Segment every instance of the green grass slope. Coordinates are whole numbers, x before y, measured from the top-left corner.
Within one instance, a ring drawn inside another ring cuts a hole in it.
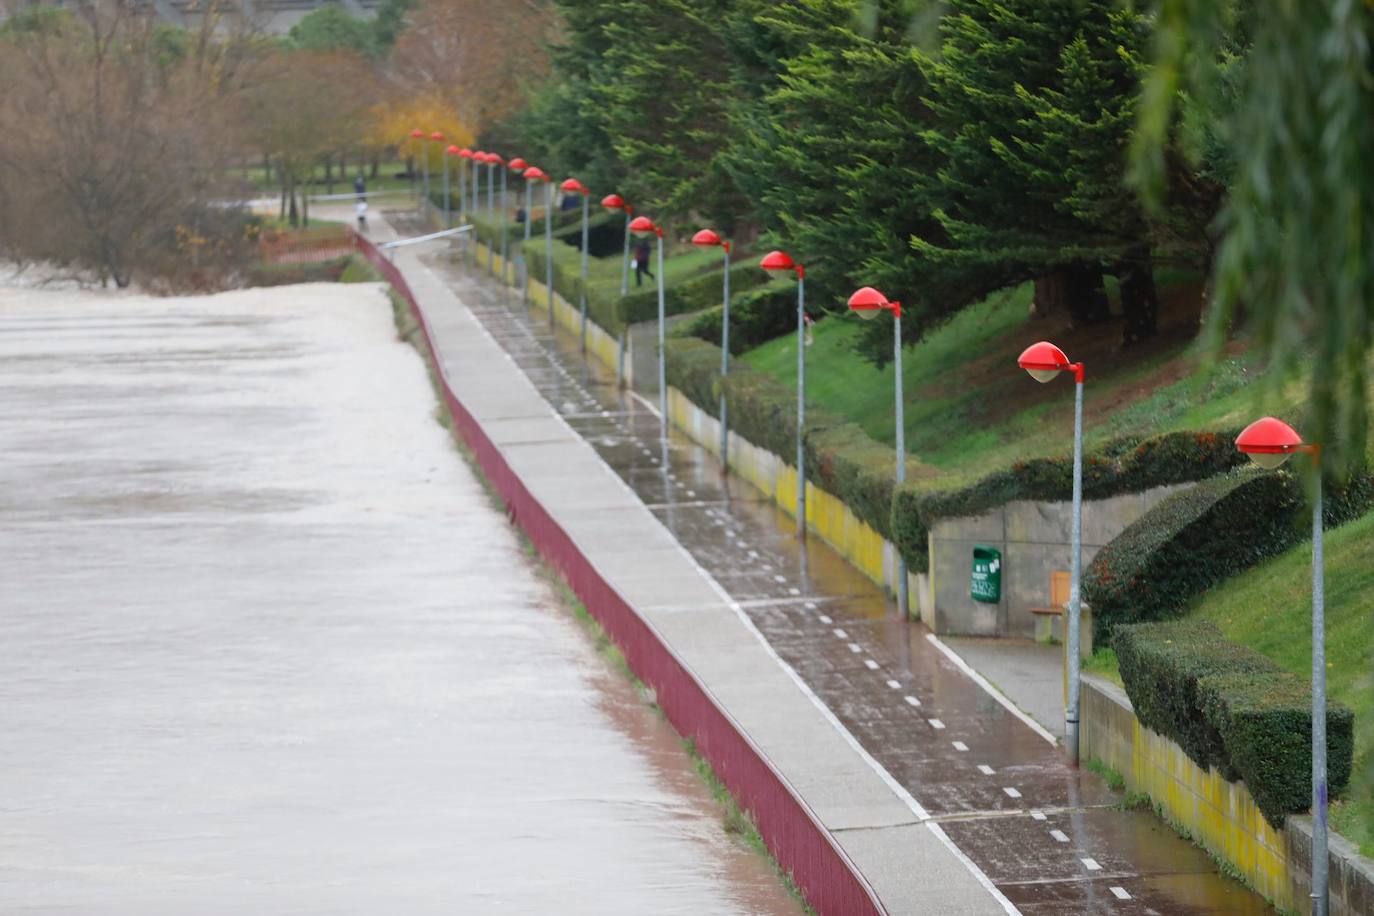
[[[1326,643],[1329,696],[1355,711],[1355,768],[1346,798],[1332,805],[1332,823],[1339,832],[1359,845],[1364,855],[1374,855],[1374,514],[1327,533],[1325,541],[1326,578]],[[1200,597],[1190,608],[1190,616],[1214,622],[1229,638],[1264,653],[1288,670],[1308,678],[1311,670],[1311,543],[1296,548],[1222,584]]]

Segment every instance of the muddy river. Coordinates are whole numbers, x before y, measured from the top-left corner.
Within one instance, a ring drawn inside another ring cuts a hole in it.
[[[396,339],[387,302],[375,287],[310,286],[181,299],[0,288],[0,548],[5,568],[0,641],[0,913],[797,913],[768,863],[731,833],[675,734],[609,662],[542,574],[435,419],[435,403],[419,357]]]

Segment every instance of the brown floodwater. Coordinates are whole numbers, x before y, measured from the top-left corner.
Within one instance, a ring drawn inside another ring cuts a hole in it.
[[[733,835],[672,730],[592,643],[434,420],[435,403],[418,356],[396,339],[386,298],[373,287],[313,285],[180,300],[0,288],[0,553],[6,565],[0,637],[0,911],[59,913],[796,913],[798,909],[765,860]]]

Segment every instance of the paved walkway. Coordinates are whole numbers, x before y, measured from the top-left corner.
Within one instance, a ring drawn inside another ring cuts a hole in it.
[[[950,912],[1240,914],[1268,912],[1265,903],[1216,871],[1209,859],[1146,812],[1119,810],[1119,799],[1093,774],[1066,767],[1051,735],[985,688],[961,660],[919,626],[898,619],[885,595],[821,543],[800,544],[788,534],[792,524],[746,485],[724,480],[710,454],[674,433],[665,440],[650,404],[616,389],[612,374],[579,358],[573,340],[551,334],[543,320],[521,312],[516,295],[445,265],[443,294],[429,269],[412,255],[402,257],[407,276],[424,284],[423,304],[437,313],[470,310],[560,416],[633,491],[723,590],[770,650],[824,707],[830,729],[861,750],[865,766],[906,810],[878,842],[847,843],[892,912]],[[844,843],[876,828],[877,802],[849,759],[839,771],[815,743],[814,718],[784,704],[740,720],[797,786],[839,813],[846,798],[864,797],[867,824],[835,816],[824,821]],[[655,579],[655,555],[641,554],[629,534],[620,547],[645,578]],[[980,894],[964,888],[950,864],[966,857],[965,864],[987,889]],[[919,825],[954,843],[957,855],[942,845],[905,843]],[[465,345],[451,327],[439,331],[441,349]],[[669,579],[663,583],[664,599],[688,600]]]

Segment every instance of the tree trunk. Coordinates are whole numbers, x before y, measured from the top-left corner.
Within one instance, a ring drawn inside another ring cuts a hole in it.
[[[284,221],[287,217],[288,195],[288,187],[284,170],[279,168],[277,174],[280,186],[280,198],[279,221]]]
[[[380,163],[380,155],[374,152],[371,157],[369,178],[373,180],[377,179],[379,175]]]
[[[1123,317],[1123,346],[1129,346],[1155,335],[1157,331],[1159,304],[1157,290],[1154,282],[1149,250],[1145,249],[1118,266]]]
[[[1101,268],[1094,265],[1068,265],[1048,274],[1036,278],[1032,314],[1036,317],[1043,317],[1060,311],[1068,313],[1072,326],[1077,327],[1101,322],[1110,317]]]
[[[325,172],[326,194],[333,194],[334,175],[333,170],[332,154],[326,154],[324,162],[325,168]]]
[[[289,180],[289,212],[288,216],[290,225],[294,228],[299,225],[299,218],[297,205],[296,184],[296,180],[293,174]]]

